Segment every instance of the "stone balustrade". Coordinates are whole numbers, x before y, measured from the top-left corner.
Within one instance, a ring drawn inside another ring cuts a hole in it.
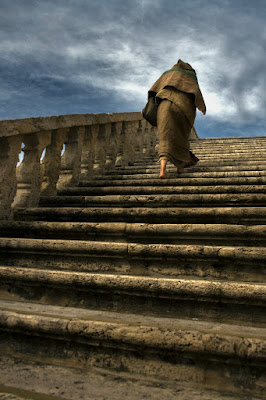
[[[130,165],[145,155],[155,155],[156,129],[144,120],[139,112],[131,113],[93,114],[68,115],[0,121],[0,219],[12,219],[12,209],[19,207],[33,207],[38,205],[40,196],[54,196],[58,188],[77,185],[80,180],[89,179],[98,175],[103,175],[113,167]],[[21,163],[17,163],[22,150],[24,155]]]

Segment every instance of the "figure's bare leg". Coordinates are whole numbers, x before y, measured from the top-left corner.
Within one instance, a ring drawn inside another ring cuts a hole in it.
[[[163,179],[167,178],[167,173],[166,169],[167,163],[168,160],[166,159],[162,159],[160,160],[161,166],[159,178]]]

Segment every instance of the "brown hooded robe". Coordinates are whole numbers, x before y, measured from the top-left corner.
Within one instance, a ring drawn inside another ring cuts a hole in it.
[[[164,72],[160,78],[156,81],[148,92],[148,96],[156,96],[156,100],[159,105],[157,113],[157,124],[159,136],[159,158],[167,159],[178,167],[183,166],[190,166],[195,164],[198,160],[190,150],[189,141],[189,135],[194,123],[196,112],[196,107],[205,114],[206,108],[197,80],[196,74],[194,70],[190,65],[180,60],[169,70]]]

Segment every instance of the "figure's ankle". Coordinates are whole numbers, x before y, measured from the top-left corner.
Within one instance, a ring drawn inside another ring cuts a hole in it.
[[[165,169],[161,168],[159,176],[159,178],[164,179],[168,178],[167,177],[167,172],[165,168],[163,168]]]

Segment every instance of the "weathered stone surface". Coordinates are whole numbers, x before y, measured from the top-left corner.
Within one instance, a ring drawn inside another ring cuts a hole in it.
[[[121,137],[122,125],[130,128],[124,146],[127,150],[126,165],[135,161],[135,147],[130,145],[133,135],[131,135],[133,127],[139,127],[144,123],[140,113],[124,114],[108,114],[64,116],[39,118],[32,118],[20,120],[0,121],[0,132],[2,156],[2,161],[0,165],[0,192],[1,196],[0,219],[12,219],[12,209],[20,207],[32,207],[38,204],[40,195],[47,197],[56,194],[56,187],[65,187],[78,184],[80,177],[89,177],[94,174],[104,174],[113,166],[118,155],[118,145],[112,146],[114,126],[117,136]],[[155,147],[156,133],[150,126],[146,129],[153,138],[153,148]],[[20,149],[24,154],[18,166],[16,164]],[[138,146],[138,153],[143,155],[143,144],[141,141]],[[11,178],[12,186],[8,184],[8,174]]]
[[[56,237],[58,239],[100,240],[108,241],[131,242],[147,242],[152,238],[155,242],[176,244],[189,240],[195,243],[205,242],[213,245],[216,241],[225,245],[231,245],[233,240],[236,243],[242,243],[246,246],[265,246],[266,240],[266,229],[265,225],[255,225],[249,226],[245,225],[221,224],[172,224],[166,223],[162,224],[118,222],[48,222],[36,221],[30,222],[16,221],[10,222],[0,222],[0,229],[4,237],[39,238],[47,239]]]
[[[174,186],[166,187],[168,186],[159,187],[147,186],[119,186],[115,187],[111,186],[104,187],[88,188],[80,187],[82,188],[67,188],[60,191],[59,194],[63,196],[100,195],[111,195],[116,194],[133,195],[166,194],[170,195],[177,194],[205,194],[203,193],[211,194],[242,193],[266,193],[266,178],[265,181],[265,185],[232,185],[202,186]]]
[[[263,393],[265,381],[261,374],[264,370],[263,363],[265,356],[265,341],[264,330],[248,327],[240,331],[238,326],[217,324],[197,321],[186,321],[163,318],[145,317],[124,314],[96,312],[51,306],[37,306],[15,303],[9,305],[5,303],[5,310],[0,311],[1,343],[1,354],[11,354],[15,350],[21,354],[29,351],[29,342],[27,345],[27,335],[31,337],[31,351],[37,351],[36,357],[44,357],[47,361],[51,356],[54,360],[68,361],[70,351],[73,360],[78,359],[80,364],[84,366],[95,365],[102,368],[107,366],[130,372],[148,372],[150,376],[175,381],[181,380],[185,382],[193,381],[210,388],[216,383],[219,387],[226,384],[229,390],[236,390],[243,386],[242,378],[243,374],[249,375],[249,381],[246,381],[246,391],[252,390],[254,394]],[[244,363],[234,376],[229,362],[237,365]],[[6,343],[6,333],[12,329],[14,341]],[[58,351],[54,352],[54,343]],[[191,356],[194,361],[191,365]]]
[[[133,258],[156,258],[160,259],[164,258],[169,259],[181,257],[198,258],[210,258],[238,260],[246,260],[266,262],[266,248],[248,247],[238,248],[231,246],[218,246],[184,245],[158,244],[118,243],[109,242],[64,240],[34,239],[6,238],[0,238],[0,251],[8,253],[16,252],[25,253],[29,252],[52,253],[66,255],[72,255],[76,257],[79,255],[85,255],[105,257],[109,257],[116,256],[121,258],[126,255]]]
[[[159,223],[163,221],[170,223],[211,223],[215,224],[220,223],[224,223],[250,225],[266,225],[266,207],[240,207],[236,205],[234,207],[202,207],[198,208],[192,207],[158,207],[154,208],[148,207],[120,208],[122,207],[90,207],[86,208],[58,207],[42,207],[30,209],[17,209],[15,215],[16,219],[26,220],[53,221],[114,221],[119,222],[123,221],[132,222],[136,222]]]
[[[239,206],[248,204],[253,205],[264,206],[266,203],[266,194],[255,194],[249,193],[241,194],[199,194],[179,194],[165,195],[161,194],[153,195],[117,195],[95,196],[61,196],[45,198],[41,198],[40,205],[43,206],[74,206],[78,207],[101,206],[121,206],[129,208],[134,207],[147,207],[151,206],[156,207],[164,207],[170,203],[173,208],[182,205],[183,207],[198,206],[219,205],[226,206],[235,205]]]
[[[71,368],[61,365],[48,365],[42,362],[35,362],[28,360],[7,358],[2,356],[0,359],[0,367],[1,371],[0,380],[0,390],[6,393],[0,393],[0,399],[7,400],[23,400],[27,397],[31,400],[36,400],[40,398],[43,400],[56,400],[66,398],[72,400],[80,399],[85,400],[138,400],[142,399],[159,400],[163,399],[174,400],[239,400],[238,394],[229,394],[225,389],[219,392],[201,387],[196,389],[177,381],[173,384],[169,384],[165,379],[150,378],[142,375],[123,372],[116,372],[105,369],[91,369]],[[261,400],[261,398],[252,394],[252,400]],[[243,399],[250,399],[247,394]],[[18,393],[18,396],[10,393]]]
[[[47,117],[31,118],[11,120],[6,120],[0,121],[0,137],[5,136],[12,136],[20,134],[30,134],[36,132],[42,131],[80,126],[103,124],[111,122],[126,121],[133,121],[141,119],[141,112],[132,112],[130,113],[121,113],[99,114],[82,114],[64,115]]]
[[[65,182],[55,195],[58,167],[53,172],[48,163],[41,170],[50,188],[41,199],[42,207],[16,208],[14,214],[17,222],[0,224],[2,232],[0,242],[0,350],[3,354],[87,368],[93,366],[155,377],[176,385],[179,381],[191,387],[224,390],[243,396],[263,396],[265,392],[265,302],[266,298],[265,275],[266,260],[265,245],[266,232],[265,183],[266,171],[265,152],[266,138],[243,138],[200,140],[192,142],[193,152],[201,158],[199,164],[177,177],[175,167],[169,166],[169,180],[158,180],[158,164],[155,160],[155,136],[152,130],[139,119],[122,120],[104,117],[97,125],[94,119],[72,127],[69,120],[53,119],[48,122],[67,130],[61,174]],[[47,121],[31,121],[31,130],[39,127]],[[63,142],[59,140],[52,153],[58,156]]]
[[[0,273],[1,282],[0,287],[1,296],[8,299],[29,300],[45,304],[56,302],[62,305],[90,308],[105,309],[127,312],[150,314],[161,316],[201,319],[231,323],[265,327],[266,287],[262,284],[235,282],[224,282],[195,279],[177,279],[145,277],[135,276],[86,273],[59,271],[47,271],[30,268],[8,267],[0,266]],[[67,299],[64,295],[68,292]]]

